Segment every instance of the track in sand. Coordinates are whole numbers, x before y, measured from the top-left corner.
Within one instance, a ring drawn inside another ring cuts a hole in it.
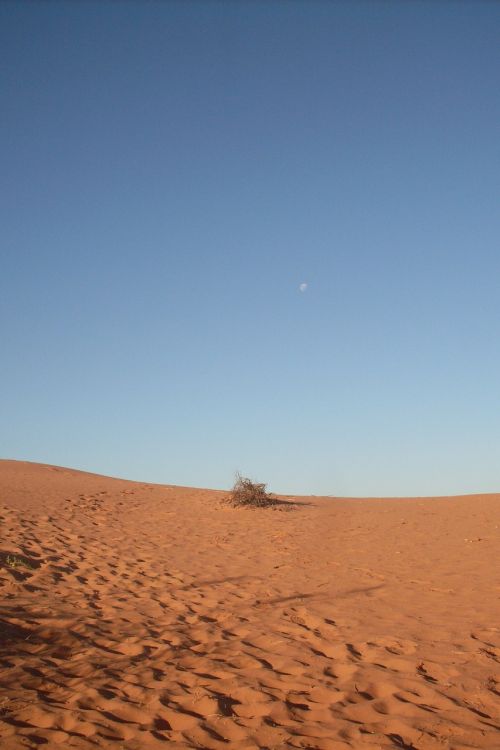
[[[419,750],[500,748],[500,496],[490,495],[438,499],[362,500],[303,498],[270,510],[231,509],[223,492],[136,483],[26,462],[0,461],[0,579],[2,598],[0,625],[0,747],[4,750],[27,748],[110,748],[136,750],[159,748],[339,750],[343,748],[397,748]]]

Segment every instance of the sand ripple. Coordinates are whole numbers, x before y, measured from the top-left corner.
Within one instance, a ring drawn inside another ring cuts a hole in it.
[[[319,750],[371,747],[421,750],[500,747],[500,585],[497,566],[499,498],[495,496],[429,500],[356,501],[303,499],[296,506],[262,511],[234,510],[225,505],[223,493],[147,485],[18,462],[0,462],[1,584],[4,605],[1,622],[0,739],[2,750],[42,747],[147,749],[152,748],[305,748]]]

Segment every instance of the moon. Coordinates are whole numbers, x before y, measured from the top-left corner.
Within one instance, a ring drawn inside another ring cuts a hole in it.
[[[305,282],[301,282],[299,286],[299,290],[302,294],[303,293],[307,290],[308,286],[309,285]]]

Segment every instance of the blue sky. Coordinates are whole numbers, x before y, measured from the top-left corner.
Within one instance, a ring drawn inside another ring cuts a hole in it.
[[[139,480],[228,488],[237,469],[281,492],[344,495],[410,495],[500,490],[500,156],[500,4],[489,2],[207,2],[17,2],[0,4],[0,129],[2,242],[0,284],[2,422],[0,456],[70,466]]]

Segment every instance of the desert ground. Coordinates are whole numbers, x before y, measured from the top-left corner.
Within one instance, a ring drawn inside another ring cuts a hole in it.
[[[341,750],[351,748],[434,750],[500,747],[500,495],[399,499],[290,498],[272,509],[231,508],[225,492],[132,482],[56,467],[17,461],[0,461],[0,582],[3,600],[0,621],[0,747],[4,750],[24,748],[111,748],[131,750],[202,748]]]

